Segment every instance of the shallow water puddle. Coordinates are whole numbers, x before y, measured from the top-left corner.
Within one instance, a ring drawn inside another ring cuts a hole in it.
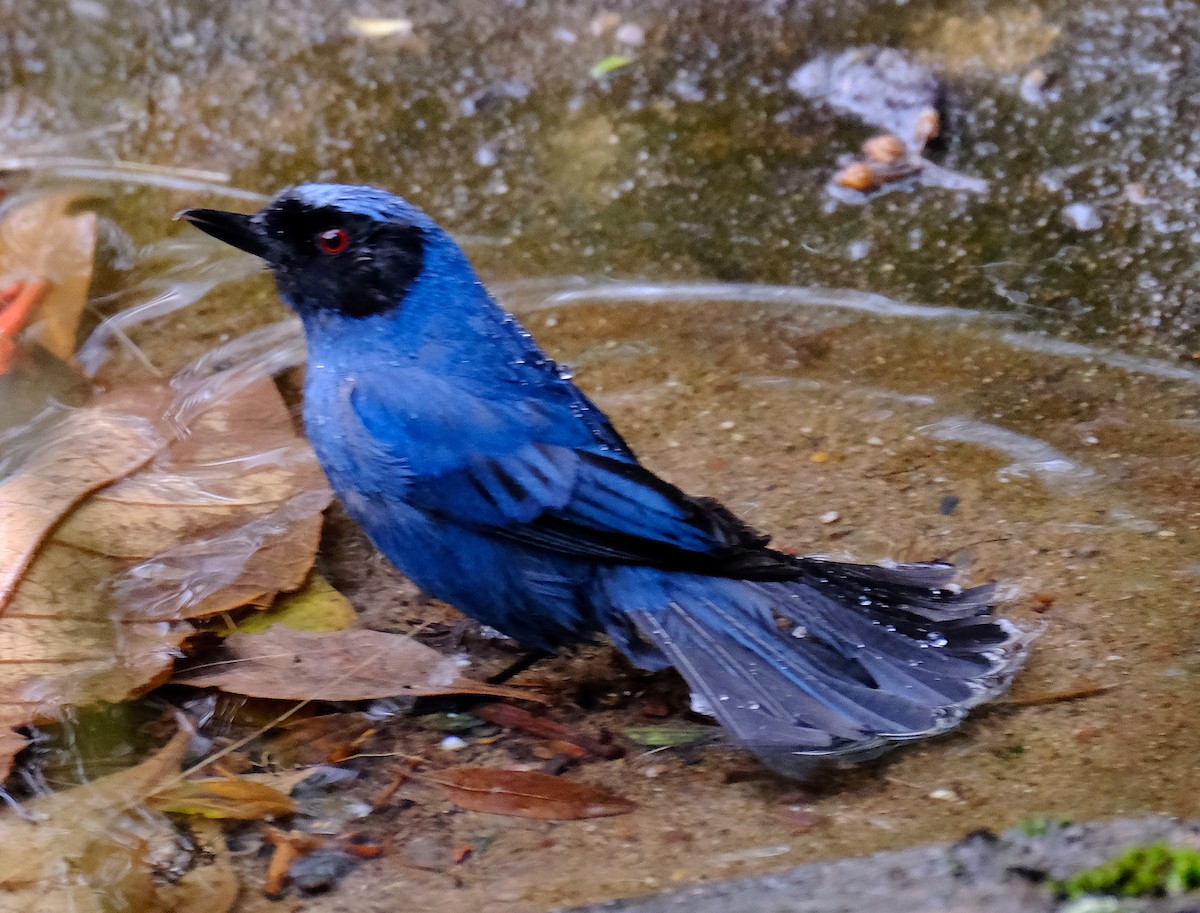
[[[415,41],[366,37],[339,5],[249,3],[214,13],[195,4],[126,0],[112,4],[12,5],[4,104],[7,166],[103,185],[104,265],[92,290],[99,314],[140,307],[154,322],[110,325],[104,345],[121,350],[99,376],[123,382],[171,372],[202,352],[282,315],[264,276],[218,286],[257,268],[249,261],[216,263],[184,233],[162,242],[168,214],[186,205],[254,206],[254,194],[212,187],[213,180],[262,191],[307,178],[372,181],[409,195],[454,229],[476,233],[469,253],[497,278],[565,272],[855,285],[911,300],[1004,310],[988,315],[901,303],[871,293],[753,286],[592,286],[550,277],[495,286],[556,358],[568,363],[650,466],[694,493],[714,496],[788,548],[862,560],[950,558],[968,581],[998,580],[1010,616],[1045,629],[1007,705],[980,710],[956,733],[902,750],[877,767],[835,772],[805,787],[771,778],[747,754],[712,744],[586,764],[579,777],[638,803],[626,817],[552,825],[456,811],[425,793],[404,794],[365,820],[398,851],[359,866],[326,897],[287,897],[305,909],[535,911],[1011,825],[1029,816],[1200,815],[1191,773],[1200,744],[1192,713],[1200,664],[1194,621],[1200,576],[1200,371],[1021,332],[1033,327],[1179,355],[1194,351],[1197,216],[1192,75],[1174,57],[1196,46],[1191,3],[1132,11],[1124,4],[1041,4],[1041,13],[999,3],[635,4],[613,18],[583,4],[412,3],[371,13],[408,17]],[[788,90],[788,76],[816,54],[873,42],[901,47],[932,63],[949,92],[942,165],[989,181],[988,195],[897,191],[863,206],[833,206],[823,187],[841,153],[854,153],[871,131]],[[598,696],[587,705],[564,685],[563,711],[591,730],[647,724],[637,711],[647,681],[598,646],[542,664],[533,673]],[[408,631],[445,610],[423,604],[334,516],[324,561],[362,584],[350,594],[369,625]],[[388,748],[449,764],[534,762],[532,757],[474,746],[454,756],[438,753],[442,737],[401,716],[384,725]],[[138,740],[141,707],[104,722],[104,743],[79,739],[80,755],[123,755]],[[359,781],[331,786],[332,802],[363,802],[391,778],[396,759],[361,760]],[[266,855],[240,834],[241,910],[278,910],[258,893]],[[465,863],[435,872],[400,862],[414,839],[475,849]],[[616,52],[633,62],[599,79],[590,68]],[[109,196],[112,179],[166,187]],[[618,23],[635,27],[636,43],[618,37]],[[263,338],[287,346],[287,328]],[[112,157],[157,165],[113,166]],[[281,368],[296,352],[275,350]],[[1092,219],[1067,218],[1081,204]]]
[[[1191,770],[1200,740],[1192,721],[1200,654],[1189,634],[1200,570],[1197,386],[1186,374],[1168,379],[1103,363],[1104,353],[1037,351],[1031,338],[1006,339],[1004,324],[992,319],[888,317],[856,310],[778,302],[690,300],[626,302],[551,299],[546,291],[515,288],[506,298],[550,351],[578,370],[578,380],[605,407],[648,464],[694,493],[715,496],[788,548],[866,560],[950,558],[970,581],[999,580],[1008,615],[1043,632],[1008,701],[976,712],[958,732],[899,751],[877,768],[835,772],[801,787],[760,774],[748,755],[720,747],[648,754],[586,767],[587,779],[637,801],[633,815],[603,821],[542,826],[461,812],[439,823],[453,841],[489,834],[489,849],[453,873],[406,872],[402,890],[386,867],[366,866],[338,888],[367,905],[403,895],[415,908],[529,910],[634,894],[688,882],[943,838],[1050,814],[1078,819],[1152,812],[1199,814]],[[637,686],[602,647],[550,663],[551,669],[618,688]],[[590,713],[591,721],[619,729],[634,714],[629,708]]]

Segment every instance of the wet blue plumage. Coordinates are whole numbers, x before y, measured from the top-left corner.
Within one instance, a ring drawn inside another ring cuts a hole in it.
[[[1026,640],[1018,629],[990,614],[988,587],[957,591],[949,565],[854,566],[781,554],[715,502],[689,497],[643,468],[606,418],[484,290],[459,247],[428,216],[391,194],[373,188],[312,184],[286,190],[254,217],[194,209],[187,217],[206,231],[265,258],[274,271],[282,297],[303,319],[309,352],[303,416],[310,439],[337,493],[382,551],[423,589],[530,646],[550,649],[603,632],[643,668],[675,666],[737,738],[784,773],[800,773],[823,755],[867,756],[892,742],[937,733],[955,724],[970,707],[1004,689],[1021,660]],[[344,252],[323,251],[322,233],[341,232],[349,239]]]

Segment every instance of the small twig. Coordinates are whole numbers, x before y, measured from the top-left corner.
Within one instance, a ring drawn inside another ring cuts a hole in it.
[[[998,708],[1011,708],[1043,705],[1071,701],[1094,696],[1113,690],[1118,686],[1110,684],[1089,684],[1066,690],[1032,695],[1025,697],[1012,697],[992,702],[990,706]]]
[[[403,785],[409,780],[409,773],[401,769],[376,795],[371,802],[372,808],[378,809],[387,804],[399,789]]]

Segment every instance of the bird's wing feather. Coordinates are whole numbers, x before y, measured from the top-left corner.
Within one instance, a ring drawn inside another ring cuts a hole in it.
[[[378,390],[381,378],[357,381],[351,399],[357,417],[376,445],[404,450],[403,461],[412,471],[403,484],[406,503],[458,525],[562,553],[621,561],[640,562],[712,572],[712,560],[760,550],[767,541],[714,502],[690,497],[643,467],[626,450],[615,450],[598,441],[592,429],[573,410],[560,408],[572,400],[486,398],[428,378],[415,396],[412,381]],[[431,446],[433,441],[454,440],[453,448]]]

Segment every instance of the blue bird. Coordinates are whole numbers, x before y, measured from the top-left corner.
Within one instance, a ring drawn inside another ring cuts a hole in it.
[[[803,776],[822,758],[870,758],[892,743],[941,733],[961,721],[968,709],[1005,689],[1026,653],[1028,635],[990,611],[991,587],[958,588],[950,564],[860,565],[784,554],[714,500],[690,496],[645,468],[606,417],[489,295],[456,242],[425,213],[397,196],[372,187],[306,183],[283,191],[256,215],[195,208],[183,214],[196,228],[267,261],[282,299],[303,319],[308,353],[303,412],[307,433],[334,490],[380,550],[421,588],[530,647],[548,650],[605,633],[636,665],[651,671],[673,666],[736,739],[781,773]]]

